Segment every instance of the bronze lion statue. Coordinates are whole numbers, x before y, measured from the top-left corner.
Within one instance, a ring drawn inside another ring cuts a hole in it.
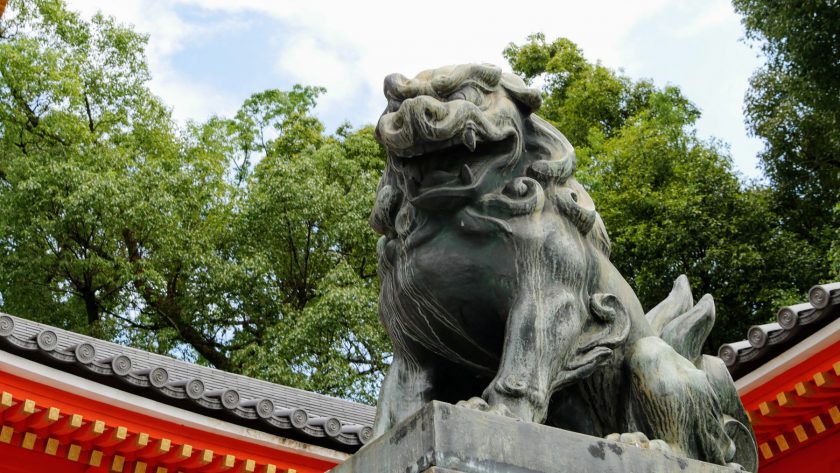
[[[457,65],[421,72],[412,80],[396,73],[385,78],[386,109],[377,124],[376,135],[389,156],[369,223],[379,233],[380,317],[394,344],[393,362],[382,386],[374,430],[378,436],[433,399],[600,437],[627,442],[717,464],[737,464],[754,472],[757,460],[754,436],[729,374],[719,359],[701,354],[700,349],[714,322],[714,303],[708,294],[695,304],[686,277],[679,278],[668,298],[646,314],[631,287],[609,261],[610,239],[587,191],[575,180],[576,158],[572,146],[560,132],[534,114],[542,104],[540,92],[492,65]]]

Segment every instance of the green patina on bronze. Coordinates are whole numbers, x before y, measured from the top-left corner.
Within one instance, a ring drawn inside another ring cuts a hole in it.
[[[687,280],[679,277],[670,296],[646,315],[632,289],[609,261],[610,239],[589,195],[575,179],[575,153],[565,136],[536,115],[542,96],[519,78],[490,65],[459,65],[424,71],[412,80],[395,73],[384,80],[388,105],[377,126],[377,139],[387,148],[388,160],[370,222],[379,233],[380,317],[394,344],[394,359],[381,391],[375,430],[378,436],[430,401],[439,400],[528,421],[640,445],[718,464],[737,463],[754,472],[757,461],[754,436],[732,381],[719,359],[702,355],[700,349],[714,322],[714,301],[707,294],[695,305]]]

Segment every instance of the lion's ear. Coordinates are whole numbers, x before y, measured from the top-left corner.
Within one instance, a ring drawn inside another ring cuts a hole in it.
[[[599,366],[607,361],[612,357],[614,349],[624,343],[628,336],[630,328],[630,317],[621,301],[613,294],[596,293],[591,296],[589,307],[590,316],[584,322],[583,329],[575,350],[566,367],[568,371],[574,372],[577,378],[582,378],[588,376]]]

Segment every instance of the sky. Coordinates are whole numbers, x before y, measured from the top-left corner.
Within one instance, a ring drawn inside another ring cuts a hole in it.
[[[152,75],[151,89],[169,105],[178,121],[203,120],[214,115],[231,116],[250,94],[270,88],[290,89],[295,83],[327,87],[315,111],[330,132],[346,121],[356,126],[375,123],[385,106],[381,84],[386,75],[396,71],[410,77],[423,70],[456,63],[494,63],[510,71],[501,53],[510,42],[522,44],[530,33],[543,32],[549,41],[565,36],[578,44],[589,61],[598,61],[635,79],[648,78],[658,85],[675,84],[703,113],[697,132],[704,139],[715,138],[729,146],[735,169],[746,179],[761,176],[756,156],[763,144],[748,135],[743,119],[743,99],[751,73],[762,63],[757,51],[744,42],[744,30],[729,0],[594,0],[512,1],[491,6],[490,2],[426,0],[422,1],[212,0],[68,0],[70,7],[88,17],[99,10],[150,35],[147,55]]]

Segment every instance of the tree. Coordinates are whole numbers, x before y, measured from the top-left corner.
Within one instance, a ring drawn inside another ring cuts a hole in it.
[[[114,261],[113,255],[122,252],[126,256],[125,248],[114,246],[121,229],[115,228],[119,220],[146,217],[130,210],[134,205],[129,189],[159,184],[145,179],[144,169],[179,169],[173,158],[178,152],[167,110],[143,87],[149,76],[144,60],[134,53],[145,44],[145,38],[115,24],[112,20],[97,16],[88,24],[56,2],[12,2],[0,27],[0,134],[2,140],[0,212],[3,238],[3,306],[16,312],[54,314],[50,322],[73,328],[85,327],[104,336],[114,328],[102,323],[108,314],[126,312],[123,296],[133,271],[126,257]]]
[[[753,74],[745,102],[746,119],[751,132],[765,141],[765,147],[759,156],[772,187],[774,208],[789,228],[808,240],[818,252],[825,254],[837,237],[835,230],[840,226],[840,214],[831,211],[840,201],[840,48],[840,6],[836,0],[810,0],[794,2],[778,2],[763,0],[733,0],[735,10],[741,14],[748,38],[761,46],[767,62]],[[814,279],[840,276],[836,269],[832,274],[826,264],[813,274]]]
[[[695,126],[700,113],[675,86],[657,87],[648,80],[634,81],[597,63],[589,63],[575,43],[562,38],[550,43],[539,33],[521,45],[511,44],[504,52],[513,69],[527,81],[540,78],[546,101],[539,113],[559,128],[575,146],[579,164],[578,178],[589,190],[612,238],[612,261],[636,290],[645,308],[650,309],[667,295],[675,278],[683,272],[688,275],[696,296],[710,292],[716,299],[718,321],[705,349],[714,352],[721,343],[742,338],[750,325],[770,320],[778,303],[792,299],[814,282],[809,271],[819,266],[817,255],[802,251],[802,242],[779,226],[770,209],[767,188],[743,185],[733,171],[725,147],[717,141],[698,139]]]
[[[311,111],[322,88],[295,86],[291,91],[269,90],[252,95],[233,118],[217,117],[180,128],[172,120],[168,109],[149,90],[144,47],[147,38],[99,14],[87,23],[57,0],[12,1],[0,25],[0,298],[5,311],[66,328],[302,388],[372,402],[390,347],[376,320],[375,236],[365,224],[384,159],[369,127],[354,131],[345,126],[337,136],[326,136]]]
[[[273,312],[283,316],[265,330],[263,338],[241,354],[256,361],[246,368],[246,373],[277,372],[277,379],[294,385],[336,394],[365,393],[367,401],[374,401],[380,377],[385,368],[390,346],[377,319],[376,306],[379,288],[376,272],[375,239],[366,222],[385,157],[373,137],[373,129],[368,127],[352,134],[345,129],[336,139],[330,139],[318,149],[309,148],[297,159],[289,159],[287,155],[267,155],[256,168],[249,185],[249,199],[243,203],[241,251],[243,259],[259,261],[266,269],[257,275],[270,279],[269,291],[256,298],[249,288],[242,298],[242,304],[254,305],[254,314],[269,308],[264,318],[268,320]],[[277,366],[277,359],[290,360],[289,366]]]

